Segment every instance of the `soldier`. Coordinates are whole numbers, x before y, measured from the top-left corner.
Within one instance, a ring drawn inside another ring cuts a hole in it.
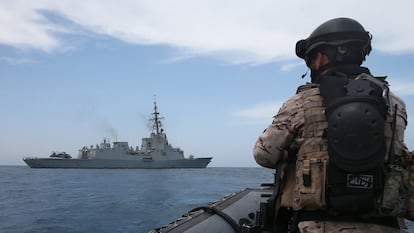
[[[304,59],[311,72],[311,82],[299,87],[296,94],[284,103],[268,128],[259,136],[253,151],[256,162],[262,166],[280,170],[282,175],[279,216],[284,218],[289,226],[275,226],[278,228],[295,232],[400,232],[402,218],[412,219],[414,198],[410,196],[409,186],[414,184],[414,176],[408,181],[411,161],[408,150],[404,142],[404,133],[407,123],[407,114],[404,102],[389,91],[385,77],[373,77],[368,68],[360,66],[371,51],[371,34],[365,30],[359,22],[349,18],[336,18],[322,24],[314,30],[308,38],[297,42],[296,53],[299,58]]]

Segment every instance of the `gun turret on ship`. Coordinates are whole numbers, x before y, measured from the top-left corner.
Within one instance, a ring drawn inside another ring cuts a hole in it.
[[[162,127],[162,121],[164,118],[159,116],[158,108],[154,99],[154,111],[151,113],[152,131],[149,138],[142,138],[141,148],[134,149],[128,145],[128,142],[113,142],[112,148],[109,140],[104,138],[103,142],[96,146],[84,147],[79,150],[78,157],[75,159],[70,158],[70,156],[62,157],[51,156],[48,158],[33,158],[27,157],[23,159],[30,168],[132,168],[142,169],[163,168],[205,168],[213,157],[194,158],[191,154],[188,159],[184,157],[184,152],[180,148],[174,147],[168,143],[167,136]]]

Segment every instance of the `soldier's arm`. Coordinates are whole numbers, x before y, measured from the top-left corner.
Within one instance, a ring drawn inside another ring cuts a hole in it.
[[[301,108],[300,100],[300,96],[294,96],[286,102],[283,105],[276,116],[274,118],[272,124],[269,125],[259,137],[257,140],[253,150],[254,157],[257,163],[262,166],[270,168],[276,168],[277,163],[287,154],[288,149],[289,149],[294,138],[297,126],[297,121],[296,119]]]

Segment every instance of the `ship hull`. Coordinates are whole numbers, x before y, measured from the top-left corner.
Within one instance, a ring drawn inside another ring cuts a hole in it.
[[[208,158],[185,159],[171,160],[126,160],[95,159],[66,159],[44,158],[25,158],[24,161],[29,167],[34,168],[66,168],[89,169],[154,169],[177,168],[205,168],[211,160],[209,156]]]

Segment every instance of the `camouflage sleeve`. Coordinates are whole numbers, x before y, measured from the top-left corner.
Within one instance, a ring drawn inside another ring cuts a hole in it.
[[[394,152],[396,156],[401,156],[408,155],[408,179],[407,183],[409,191],[408,190],[407,206],[407,210],[405,218],[414,221],[414,165],[413,163],[414,151],[409,152],[409,150],[406,145],[404,141],[404,132],[408,123],[407,119],[407,113],[406,106],[403,100],[399,98],[391,93],[391,102],[394,112],[397,105],[397,112],[395,133],[394,148]],[[389,132],[386,131],[387,138],[391,138],[392,133],[392,129],[389,129]],[[391,139],[387,139],[387,149],[389,149]]]
[[[397,106],[397,113],[395,133],[394,148],[395,155],[398,156],[408,155],[408,179],[407,183],[409,191],[408,190],[407,206],[407,210],[405,218],[414,221],[414,165],[413,163],[414,151],[409,152],[409,150],[406,145],[404,141],[404,132],[406,128],[407,124],[407,112],[405,104],[401,99],[396,96],[392,94],[391,97],[391,102],[393,107]],[[389,145],[386,146],[389,148]],[[391,132],[387,134],[391,134]]]
[[[393,94],[391,92],[391,102],[392,106],[391,107],[392,111],[395,111],[394,107],[397,107],[397,113],[395,131],[394,149],[394,153],[398,156],[402,156],[407,155],[408,151],[408,149],[404,141],[404,134],[406,129],[407,123],[407,115],[406,106],[403,100],[402,100]],[[389,151],[390,143],[391,143],[392,131],[392,126],[386,128],[386,133],[385,133],[387,140],[387,151]],[[387,120],[392,121],[392,119]],[[392,123],[390,121],[390,126]]]
[[[285,156],[295,136],[300,121],[297,117],[304,114],[298,114],[302,109],[301,99],[300,95],[295,95],[282,105],[278,113],[274,118],[272,123],[264,131],[257,140],[253,150],[254,158],[259,165],[269,168],[276,168],[276,164]]]

